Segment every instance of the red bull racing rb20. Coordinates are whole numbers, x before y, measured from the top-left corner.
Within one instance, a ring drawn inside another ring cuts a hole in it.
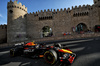
[[[33,42],[28,42],[30,43],[20,44],[15,44],[15,46],[11,49],[10,50],[10,54],[12,57],[17,56],[24,55],[32,57],[36,58],[35,57],[41,58],[39,57],[43,57],[44,59],[47,63],[52,65],[58,62],[69,64],[72,64],[76,56],[76,54],[71,51],[71,50],[66,47],[60,45],[62,44],[58,43],[57,43],[52,46],[50,46],[46,44],[36,44]]]

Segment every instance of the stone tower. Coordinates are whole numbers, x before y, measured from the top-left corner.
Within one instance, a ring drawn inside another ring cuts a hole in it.
[[[99,20],[99,24],[100,22],[100,0],[94,0],[94,4],[97,9],[96,11],[98,12]]]
[[[100,6],[100,0],[94,0],[94,5],[96,6]]]
[[[8,2],[7,7],[7,26],[8,24],[7,31],[7,42],[10,43],[11,42],[24,41],[26,36],[26,19],[27,9],[24,4],[23,6],[21,3],[17,3],[17,1],[12,2],[12,0],[9,1],[11,2]]]

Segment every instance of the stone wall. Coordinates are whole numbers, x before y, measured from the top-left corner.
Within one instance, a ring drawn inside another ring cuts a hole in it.
[[[7,25],[0,25],[0,43],[6,43],[7,41]]]
[[[7,23],[7,27],[8,25],[7,30],[7,40],[8,44],[10,42],[22,41],[25,40],[26,34],[26,21],[27,7],[26,9],[25,5],[23,5],[20,3],[17,4],[17,1],[12,2],[11,0],[9,3],[8,1],[7,8],[7,15],[8,13],[7,18],[8,18]]]
[[[72,28],[75,27],[75,29],[77,25],[81,23],[85,24],[86,25],[88,30],[94,31],[94,26],[96,25],[100,25],[99,13],[98,9],[100,8],[96,7],[93,5],[92,6],[88,5],[85,6],[85,5],[81,6],[78,7],[76,5],[73,9],[72,7],[72,11],[70,8],[66,9],[67,8],[63,9],[58,10],[60,9],[55,10],[55,8],[52,12],[52,8],[50,11],[49,8],[46,12],[46,10],[39,12],[39,11],[35,13],[34,12],[29,14],[27,14],[27,25],[26,23],[27,27],[27,29],[26,33],[27,31],[27,36],[31,38],[27,38],[30,39],[34,39],[41,38],[41,35],[42,29],[44,26],[48,26],[52,28],[53,32],[53,36],[56,37],[60,37],[62,33],[70,32],[73,33]],[[50,18],[48,17],[52,17],[52,19]]]
[[[62,9],[58,10],[60,9],[55,10],[57,9],[52,10],[48,9],[47,12],[45,9],[44,11],[42,10],[35,13],[33,12],[34,13],[29,13],[28,15],[27,10],[27,8],[23,5],[20,3],[18,5],[16,1],[12,2],[11,0],[9,3],[8,1],[7,7],[8,11],[7,10],[8,14],[8,17],[7,15],[8,20],[7,25],[8,25],[7,32],[7,42],[14,42],[27,40],[44,39],[46,39],[42,37],[43,32],[42,34],[42,28],[45,26],[49,26],[53,31],[53,37],[54,38],[50,37],[52,39],[57,37],[61,37],[63,33],[71,32],[72,34],[74,33],[72,28],[74,27],[76,30],[76,26],[81,23],[85,24],[88,30],[94,31],[94,26],[96,25],[100,25],[100,7],[96,6],[99,4],[87,5],[82,5],[81,7],[81,5],[73,7],[73,5],[71,9],[69,8],[65,9],[67,8]]]

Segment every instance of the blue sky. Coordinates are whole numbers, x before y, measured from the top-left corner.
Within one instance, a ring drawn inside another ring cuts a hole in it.
[[[66,10],[69,6],[71,8],[73,6],[77,5],[77,6],[85,4],[86,6],[87,4],[92,5],[93,4],[93,0],[19,0],[17,1],[22,3],[22,5],[25,5],[28,9],[28,13],[33,12],[35,12],[39,10],[39,11],[42,10],[47,9],[45,10],[50,9],[61,9],[62,7],[62,9],[66,8]],[[7,2],[11,1],[9,0],[0,0],[0,24],[7,24]],[[11,0],[13,1],[15,0]]]

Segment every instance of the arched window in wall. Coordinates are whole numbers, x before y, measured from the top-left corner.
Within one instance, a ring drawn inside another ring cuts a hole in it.
[[[83,23],[79,23],[76,27],[76,32],[84,31],[85,33],[88,29],[87,28],[87,25]]]
[[[43,32],[42,36],[45,37],[51,37],[53,34],[52,28],[51,28],[48,26],[44,26],[42,29],[42,34]]]

